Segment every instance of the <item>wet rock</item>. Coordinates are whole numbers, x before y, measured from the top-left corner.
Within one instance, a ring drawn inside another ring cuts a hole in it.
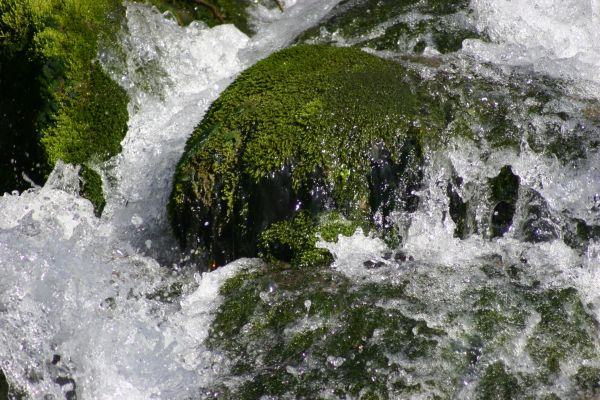
[[[462,198],[461,191],[463,184],[463,179],[454,172],[447,185],[446,193],[448,197],[449,203],[448,211],[451,218],[456,226],[454,235],[462,239],[477,231],[476,230],[475,214],[471,208],[470,201]]]
[[[3,114],[0,120],[0,146],[9,153],[0,160],[0,193],[29,187],[32,181],[41,185],[57,160],[75,164],[84,164],[105,160],[121,151],[120,143],[127,130],[128,113],[127,109],[128,97],[125,91],[107,75],[97,61],[97,55],[100,48],[107,51],[114,48],[124,15],[124,7],[120,1],[114,0],[93,1],[81,0],[35,2],[9,0],[0,4],[2,38],[0,44],[0,106]],[[83,193],[89,197],[100,213],[103,203],[101,181],[89,171],[84,179],[88,187]]]
[[[490,234],[492,238],[502,236],[508,231],[512,224],[519,193],[519,184],[520,180],[518,176],[513,173],[511,166],[504,166],[496,177],[489,179],[490,192],[490,202],[494,204],[492,214],[490,218]]]
[[[9,387],[4,374],[2,370],[0,370],[0,398],[3,399],[8,399]]]
[[[431,0],[422,1],[412,0],[405,1],[379,0],[341,1],[320,24],[303,34],[299,41],[311,43],[324,43],[367,47],[377,50],[388,50],[421,54],[427,46],[442,53],[452,52],[460,49],[464,39],[480,37],[469,17],[470,10],[468,1],[442,2]]]
[[[600,368],[589,366],[582,366],[578,368],[575,378],[577,385],[574,395],[579,398],[598,398],[600,395]]]
[[[418,199],[415,192],[422,178],[423,139],[436,135],[445,122],[436,102],[429,105],[427,113],[420,112],[425,102],[433,100],[424,93],[418,100],[413,88],[423,83],[421,79],[398,63],[383,60],[354,49],[300,45],[277,53],[246,71],[214,103],[190,139],[177,169],[169,207],[169,213],[174,231],[186,249],[201,249],[220,264],[242,256],[256,256],[259,235],[272,224],[292,219],[299,211],[307,212],[315,221],[321,213],[335,210],[348,219],[373,227],[384,234],[391,230],[391,211],[415,210]]]
[[[408,393],[431,393],[431,388],[423,382],[406,382],[402,371],[411,370],[397,363],[390,353],[401,355],[411,362],[440,354],[436,343],[446,333],[421,320],[394,309],[379,307],[378,302],[393,299],[411,301],[400,284],[366,285],[358,288],[342,276],[322,268],[302,270],[265,265],[259,269],[244,272],[226,283],[221,290],[226,302],[219,310],[206,343],[213,349],[224,352],[236,360],[232,366],[232,378],[251,375],[238,387],[230,389],[229,398],[258,399],[265,396],[300,398],[316,398],[325,390],[334,389],[338,398],[368,392],[379,398],[393,397]],[[267,282],[277,282],[278,290],[271,298],[268,305],[260,300],[260,293]],[[301,320],[308,321],[305,327],[293,328]],[[308,309],[304,306],[307,298],[312,306]]]
[[[530,189],[523,191],[523,200],[521,205],[523,216],[521,217],[523,221],[519,227],[520,235],[525,241],[536,243],[554,240],[560,238],[560,229],[558,223],[558,219],[553,215],[547,202],[537,191]]]
[[[564,240],[570,247],[578,249],[584,249],[591,240],[600,239],[600,226],[587,224],[584,220],[577,218],[568,218],[563,227],[563,234]]]
[[[368,260],[364,262],[363,261],[363,266],[368,269],[378,269],[386,265],[387,264],[383,261],[378,261]]]
[[[522,286],[507,273],[484,275],[474,269],[457,292],[456,281],[447,286],[448,268],[414,263],[409,271],[381,268],[375,278],[369,270],[356,277],[345,275],[327,266],[299,269],[280,263],[264,263],[244,270],[224,283],[220,291],[224,301],[218,310],[207,341],[209,348],[227,356],[232,361],[230,373],[222,379],[229,398],[261,399],[265,397],[314,398],[327,389],[334,391],[339,399],[371,392],[376,398],[433,397],[447,399],[464,397],[464,382],[468,379],[471,398],[525,398],[556,390],[554,382],[561,380],[560,398],[578,398],[575,393],[597,393],[597,369],[581,370],[575,374],[569,366],[582,360],[598,360],[596,325],[592,312],[584,307],[578,292],[575,288],[549,289],[540,285]],[[274,285],[278,287],[265,302],[263,292]],[[493,254],[486,258],[489,263],[499,263],[500,255]],[[355,262],[372,269],[378,263],[373,259],[365,263]],[[526,370],[519,368],[524,356],[530,361]],[[518,354],[513,351],[517,342],[522,348]],[[219,388],[202,388],[213,393]],[[523,270],[519,274],[526,275],[533,271]]]
[[[506,371],[506,366],[502,362],[498,362],[491,365],[486,369],[485,374],[478,388],[480,399],[487,399],[510,400],[520,397],[522,392],[517,379],[513,375]]]
[[[394,257],[395,260],[399,262],[404,262],[408,259],[407,258],[406,254],[402,251],[397,251]]]

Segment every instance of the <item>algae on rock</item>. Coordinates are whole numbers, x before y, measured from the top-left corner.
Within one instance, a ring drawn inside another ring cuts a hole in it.
[[[119,0],[6,0],[0,3],[0,87],[4,93],[0,102],[4,113],[0,127],[2,131],[0,141],[11,155],[2,159],[0,191],[27,189],[30,179],[41,184],[57,160],[86,165],[91,159],[104,160],[120,152],[120,143],[126,133],[128,117],[127,107],[128,97],[125,91],[107,75],[97,61],[98,50],[114,45],[124,17],[124,7]],[[101,187],[94,189],[95,193],[101,194]],[[91,199],[98,205],[101,199]]]
[[[206,342],[209,349],[227,356],[229,369],[219,380],[220,386],[202,388],[203,394],[224,399],[297,398],[350,398],[366,399],[425,398],[448,399],[458,398],[489,399],[537,398],[541,392],[553,398],[575,398],[600,392],[598,383],[600,356],[596,332],[598,322],[582,302],[580,293],[571,287],[553,290],[537,279],[547,271],[535,271],[525,263],[492,255],[471,265],[450,268],[395,257],[385,258],[375,275],[348,276],[341,265],[325,266],[316,261],[307,268],[296,268],[285,263],[256,261],[223,283],[220,291],[223,301],[217,312]],[[364,261],[345,259],[342,263],[355,263],[354,270]],[[458,285],[456,275],[467,277]]]
[[[272,224],[292,217],[302,210],[317,218],[322,212],[335,210],[349,220],[370,224],[383,231],[392,229],[389,216],[394,210],[415,210],[418,199],[414,192],[420,181],[424,142],[445,125],[445,114],[435,103],[427,104],[419,76],[395,62],[381,59],[356,49],[300,45],[278,52],[243,72],[212,106],[189,140],[176,171],[169,212],[174,232],[185,248],[206,251],[213,260],[223,263],[242,256],[255,256],[259,235]]]

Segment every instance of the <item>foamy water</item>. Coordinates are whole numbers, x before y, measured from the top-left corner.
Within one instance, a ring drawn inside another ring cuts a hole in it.
[[[110,70],[131,96],[129,129],[120,155],[100,166],[108,199],[102,219],[94,217],[91,204],[78,196],[77,168],[59,163],[45,187],[0,197],[0,367],[10,380],[38,399],[51,394],[61,399],[72,390],[82,399],[168,399],[201,397],[197,390],[213,383],[228,371],[228,359],[202,345],[219,302],[218,287],[242,268],[249,268],[257,261],[242,259],[212,273],[197,274],[193,268],[161,265],[163,261],[176,262],[177,249],[169,233],[165,209],[176,164],[186,140],[210,104],[241,70],[287,44],[299,33],[322,18],[338,1],[302,0],[286,2],[286,13],[257,7],[253,12],[258,34],[250,39],[230,24],[209,29],[198,23],[185,28],[145,6],[128,5],[124,46],[127,56],[126,65]],[[424,265],[436,265],[430,271],[433,285],[412,285],[414,293],[433,302],[450,301],[471,283],[469,277],[478,275],[470,264],[486,254],[500,254],[507,263],[525,258],[545,287],[576,286],[600,320],[600,244],[593,242],[580,251],[567,247],[562,238],[542,243],[523,243],[514,228],[502,238],[490,240],[477,233],[464,240],[454,237],[455,223],[447,216],[448,204],[445,184],[455,172],[476,192],[504,165],[510,164],[524,186],[540,192],[554,213],[567,212],[591,224],[598,223],[597,195],[600,191],[600,158],[593,150],[577,165],[565,166],[553,158],[526,149],[489,153],[458,139],[441,152],[429,154],[419,210],[413,215],[397,215],[404,228],[404,250]],[[462,57],[508,66],[518,66],[576,82],[569,95],[596,98],[600,64],[599,9],[597,1],[519,0],[472,0],[479,29],[487,33],[492,41],[467,40]],[[382,241],[358,233],[335,244],[322,243],[337,257],[333,268],[356,280],[385,281],[392,270],[364,270],[363,260],[381,259],[386,248]],[[526,369],[530,362],[516,342],[517,353],[510,366]],[[472,389],[464,387],[464,398],[472,396]]]
[[[472,0],[471,4],[474,10],[478,28],[489,36],[493,43],[487,43],[477,40],[466,40],[463,46],[465,51],[485,61],[516,66],[525,66],[541,73],[576,81],[577,89],[587,96],[598,97],[600,81],[600,32],[597,28],[600,24],[600,2],[596,0]]]
[[[113,399],[186,398],[199,396],[198,389],[227,366],[221,356],[209,353],[202,344],[214,312],[219,303],[218,288],[223,280],[234,273],[241,260],[212,274],[200,276],[191,271],[164,268],[150,254],[164,260],[174,246],[166,221],[166,204],[170,191],[173,171],[188,137],[210,104],[241,70],[288,43],[300,32],[323,16],[336,2],[308,0],[301,2],[288,2],[285,13],[261,8],[256,10],[257,35],[251,39],[229,24],[210,29],[196,23],[184,28],[149,7],[131,4],[127,8],[127,29],[123,42],[127,57],[125,66],[111,65],[111,73],[128,91],[131,97],[129,128],[121,154],[98,168],[103,175],[108,204],[101,219],[94,218],[91,203],[77,196],[79,184],[76,168],[59,163],[45,187],[14,195],[5,194],[0,200],[0,331],[0,366],[10,381],[24,389],[35,399],[50,395],[60,398],[73,391],[83,399]],[[175,288],[185,296],[166,303],[161,297]]]

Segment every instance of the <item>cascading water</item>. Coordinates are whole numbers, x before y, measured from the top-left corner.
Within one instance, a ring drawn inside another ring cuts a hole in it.
[[[100,168],[107,193],[107,207],[102,219],[95,218],[90,203],[76,195],[79,185],[76,168],[59,163],[44,187],[18,194],[7,194],[0,198],[0,265],[1,271],[0,366],[9,380],[34,398],[71,396],[75,393],[82,398],[112,399],[183,398],[194,397],[200,387],[210,381],[210,375],[226,367],[219,354],[206,354],[201,342],[209,325],[219,283],[237,269],[234,264],[204,278],[190,272],[165,269],[145,253],[165,260],[173,245],[166,222],[166,203],[170,190],[173,171],[187,138],[209,105],[238,72],[257,60],[287,44],[300,32],[318,21],[336,2],[304,1],[298,4],[289,2],[286,14],[261,8],[255,10],[257,33],[252,40],[231,25],[208,28],[197,23],[184,28],[149,7],[130,4],[127,9],[127,28],[123,46],[127,56],[124,66],[105,54],[99,55],[114,76],[131,94],[129,132],[123,143],[123,152]],[[176,306],[168,297],[173,292],[186,293],[185,300]]]
[[[200,390],[228,381],[229,357],[204,345],[219,302],[218,286],[239,271],[257,264],[252,260],[239,260],[213,272],[200,275],[181,265],[160,266],[178,261],[168,229],[165,209],[175,166],[186,140],[209,105],[241,70],[285,45],[325,15],[338,1],[287,1],[285,14],[258,7],[253,13],[259,32],[251,39],[229,25],[209,29],[197,23],[185,28],[145,6],[128,5],[123,45],[127,56],[124,64],[100,54],[107,68],[131,96],[129,129],[121,154],[98,168],[102,173],[108,202],[101,220],[94,217],[91,203],[77,196],[79,183],[75,167],[59,163],[45,186],[18,194],[6,194],[0,200],[0,366],[10,381],[32,397],[102,399],[197,398],[208,395]],[[451,138],[443,150],[431,150],[427,157],[418,211],[396,216],[403,236],[403,251],[414,259],[400,268],[386,257],[387,247],[379,240],[360,234],[321,245],[330,249],[336,258],[333,268],[358,286],[371,282],[406,280],[405,291],[425,304],[420,308],[401,302],[382,304],[448,331],[443,344],[459,342],[476,322],[459,316],[468,308],[468,297],[490,283],[502,293],[511,292],[511,284],[478,267],[483,263],[518,267],[518,284],[550,291],[576,287],[590,313],[600,321],[600,244],[594,238],[568,239],[569,226],[576,224],[592,229],[599,224],[600,156],[593,144],[599,142],[597,79],[597,41],[598,3],[591,2],[472,0],[477,27],[492,40],[466,39],[460,52],[446,56],[439,67],[460,82],[476,75],[506,85],[515,79],[518,92],[526,92],[531,71],[559,79],[551,91],[555,97],[544,103],[545,110],[532,116],[521,109],[538,101],[531,97],[509,107],[508,115],[518,132],[519,150],[499,150],[459,138]],[[452,216],[452,189],[464,200],[483,198],[491,182],[507,164],[519,179],[512,223],[502,237],[490,238],[489,231],[495,203],[465,212],[477,228],[457,236],[458,219]],[[533,306],[521,305],[519,295],[508,295],[497,304],[532,308],[522,326],[513,328],[493,351],[511,370],[526,372],[535,367],[525,347],[525,338],[537,329],[543,317]],[[555,155],[532,149],[534,143],[550,139],[549,125],[564,137],[577,136],[584,144],[583,150],[565,162]],[[450,367],[440,362],[429,367],[410,360],[397,361],[443,381]],[[558,393],[570,393],[565,377],[578,369],[576,351],[551,386]],[[476,398],[475,385],[482,375],[474,370],[455,391],[455,398]],[[498,107],[493,98],[479,97],[482,107]],[[364,269],[365,261],[382,262],[378,269]],[[335,390],[323,387],[322,396],[335,399]],[[532,203],[542,210],[532,223]],[[585,365],[600,367],[600,360],[585,359]],[[432,76],[431,67],[421,67],[422,76]],[[600,345],[597,330],[591,340],[597,350]],[[334,368],[346,360],[330,357]],[[412,376],[407,382],[427,385]]]

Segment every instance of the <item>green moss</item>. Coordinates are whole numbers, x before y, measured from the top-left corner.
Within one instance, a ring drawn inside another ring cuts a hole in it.
[[[508,372],[506,371],[504,363],[500,362],[497,362],[486,368],[485,373],[478,386],[478,398],[484,400],[496,399],[499,400],[513,400],[522,396],[522,391],[518,379]]]
[[[600,368],[588,366],[579,367],[575,376],[575,381],[577,385],[576,390],[578,398],[597,398],[600,394]]]
[[[560,363],[569,356],[577,355],[583,359],[595,358],[594,342],[595,328],[597,322],[586,310],[580,299],[577,291],[573,288],[552,289],[530,296],[536,305],[536,309],[542,319],[537,325],[533,336],[527,341],[527,349],[533,360],[545,369],[548,374],[557,373],[560,369]]]
[[[231,375],[247,381],[232,392],[231,398],[259,399],[264,396],[285,396],[296,398],[318,398],[324,389],[333,387],[341,398],[344,394],[356,397],[369,396],[388,400],[401,393],[423,394],[431,390],[423,384],[408,384],[400,374],[401,368],[393,360],[399,357],[415,360],[435,356],[439,338],[445,335],[444,331],[432,328],[425,322],[408,316],[397,310],[381,307],[378,302],[388,299],[411,301],[405,294],[401,285],[396,287],[390,283],[385,291],[378,291],[374,285],[355,287],[345,278],[324,268],[317,267],[306,270],[282,267],[279,263],[257,267],[249,280],[246,271],[225,282],[225,301],[219,309],[207,342],[211,349],[225,352],[234,362]]]
[[[120,142],[126,133],[128,116],[127,109],[128,97],[123,89],[110,79],[95,60],[99,49],[115,41],[124,15],[124,8],[119,0],[27,0],[21,1],[7,0],[0,4],[0,65],[11,62],[19,57],[18,64],[28,79],[13,81],[20,76],[5,76],[10,69],[2,71],[4,80],[0,85],[8,86],[11,97],[6,102],[10,103],[8,119],[10,128],[1,140],[20,141],[27,147],[36,149],[26,155],[30,158],[23,161],[23,155],[16,158],[27,172],[33,164],[38,169],[32,178],[40,182],[59,158],[67,163],[84,164],[92,158],[103,160],[120,152]],[[9,186],[15,182],[1,181],[0,186]],[[19,108],[26,109],[26,121]],[[99,192],[97,188],[89,192],[95,195]],[[92,199],[98,205],[99,199]]]
[[[324,214],[318,220],[314,220],[308,212],[302,211],[290,220],[275,223],[261,233],[258,249],[259,256],[270,261],[277,260],[290,263],[294,266],[304,267],[309,266],[323,266],[328,265],[334,260],[327,250],[316,247],[316,243],[320,239],[330,242],[337,242],[339,235],[350,236],[357,230],[357,224],[347,220],[336,212]]]
[[[94,62],[90,66],[89,80],[81,83],[73,100],[58,114],[55,125],[48,129],[42,138],[42,142],[47,150],[49,159],[54,164],[59,158],[65,162],[78,164],[87,162],[93,155],[103,160],[120,152],[121,148],[120,143],[126,133],[128,117],[127,107],[128,97],[124,90],[108,77],[98,64]]]
[[[517,399],[554,398],[594,398],[598,390],[597,323],[581,303],[579,293],[574,288],[548,289],[537,283],[524,264],[507,267],[498,264],[492,274],[491,265],[461,271],[473,271],[457,297],[453,288],[450,293],[444,294],[456,271],[412,261],[410,268],[381,267],[376,276],[349,279],[328,267],[297,268],[281,263],[258,264],[226,281],[221,290],[224,301],[216,314],[216,322],[206,342],[211,349],[227,356],[232,363],[231,373],[223,379],[233,388],[229,398],[258,398],[272,396],[283,398],[316,398],[326,390],[341,398],[371,395],[389,399],[411,397],[450,399],[463,397],[465,388],[471,397],[483,399]],[[573,374],[572,365],[590,365]],[[530,360],[526,369],[522,367],[522,359]],[[229,384],[240,381],[248,383],[241,386]],[[450,279],[439,275],[444,270]],[[489,271],[484,275],[480,273],[480,268]]]
[[[83,181],[81,186],[80,195],[88,199],[92,202],[96,216],[100,216],[106,203],[103,195],[102,186],[102,180],[100,175],[95,171],[89,167],[83,166],[80,175]]]
[[[476,291],[473,296],[475,300],[473,303],[473,317],[476,331],[484,340],[489,341],[493,340],[502,341],[506,341],[510,336],[506,337],[507,330],[524,329],[527,314],[523,312],[523,305],[518,299],[503,295],[496,289],[492,287],[485,287]]]
[[[314,220],[325,210],[336,210],[346,218],[371,224],[370,218],[378,211],[384,216],[380,228],[388,226],[388,214],[400,206],[413,211],[418,201],[413,192],[420,183],[423,139],[439,131],[441,122],[437,104],[431,104],[429,114],[423,114],[415,92],[421,81],[418,76],[396,63],[380,59],[354,49],[303,45],[284,50],[255,65],[240,75],[212,106],[188,142],[176,172],[169,213],[175,232],[185,247],[200,246],[221,263],[242,256],[255,256],[258,237],[263,230],[274,223],[292,218],[300,209],[308,212]]]

